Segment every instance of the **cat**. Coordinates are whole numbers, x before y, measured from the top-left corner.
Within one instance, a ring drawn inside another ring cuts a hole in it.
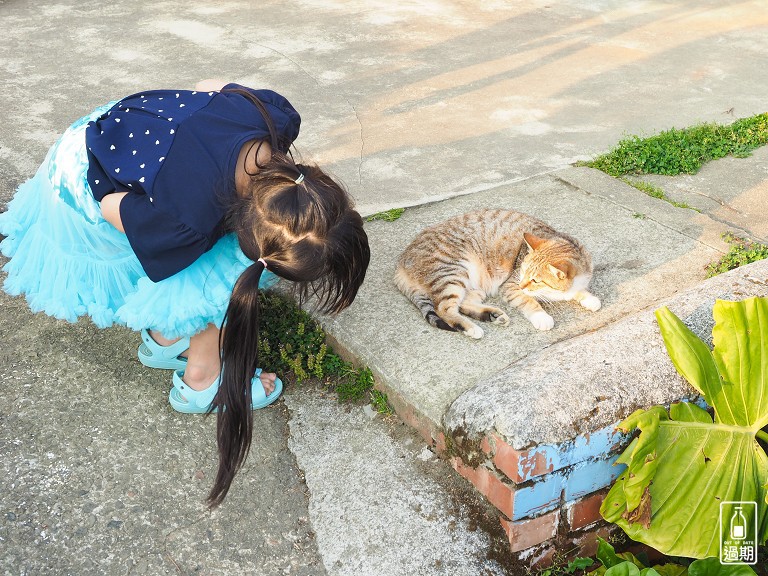
[[[394,280],[399,290],[412,301],[431,325],[445,330],[462,332],[472,338],[481,339],[485,331],[467,317],[504,326],[511,321],[503,309],[483,303],[487,297],[498,295],[507,303],[515,307],[539,330],[551,330],[555,322],[539,302],[574,300],[587,310],[596,311],[601,308],[601,300],[587,290],[593,271],[591,256],[578,241],[529,215],[511,210],[493,210],[485,209],[457,216],[422,231],[404,251],[399,259]]]

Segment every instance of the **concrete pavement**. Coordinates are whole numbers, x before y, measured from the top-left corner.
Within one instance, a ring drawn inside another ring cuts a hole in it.
[[[703,215],[670,207],[600,173],[568,166],[610,148],[626,133],[642,134],[703,121],[723,121],[765,111],[768,12],[764,2],[574,0],[570,2],[387,2],[376,0],[221,1],[103,3],[95,0],[26,2],[0,0],[0,118],[0,205],[8,201],[17,185],[33,174],[49,146],[71,121],[112,98],[150,87],[185,87],[204,77],[218,77],[282,91],[301,112],[305,122],[297,145],[304,158],[324,165],[346,183],[364,214],[391,207],[412,206],[398,222],[369,224],[374,259],[366,285],[354,307],[326,325],[343,348],[372,366],[404,418],[437,434],[445,431],[444,415],[455,400],[516,361],[637,314],[703,279],[702,266],[726,249],[718,236],[733,223],[765,239],[763,151],[748,159],[724,159],[696,176],[659,183],[673,196],[683,187],[722,200],[737,212],[702,205]],[[256,417],[259,442],[222,510],[208,515],[201,506],[214,466],[212,422],[175,415],[167,405],[168,375],[141,369],[134,359],[136,336],[118,328],[98,332],[86,321],[73,326],[29,313],[22,300],[0,295],[0,455],[0,569],[7,574],[280,574],[504,573],[512,570],[498,554],[504,539],[483,502],[416,436],[402,432],[399,424],[366,418],[361,408],[341,408],[311,389],[289,389],[284,402]],[[424,226],[465,209],[503,205],[534,213],[582,239],[596,256],[595,290],[606,306],[595,315],[564,304],[555,309],[556,330],[538,334],[516,317],[509,329],[492,329],[477,343],[430,329],[390,283],[397,251]]]

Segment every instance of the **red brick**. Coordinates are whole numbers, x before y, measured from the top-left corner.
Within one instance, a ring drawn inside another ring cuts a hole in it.
[[[527,559],[527,563],[530,568],[536,568],[537,570],[542,570],[551,567],[559,551],[557,544],[551,544],[546,546],[542,546],[532,551],[524,551],[523,554]],[[529,557],[529,553],[533,553]]]
[[[599,510],[607,491],[603,490],[587,496],[577,501],[569,507],[567,515],[569,527],[570,530],[578,530],[590,525],[602,519]]]
[[[482,493],[488,500],[492,504],[500,511],[508,517],[513,517],[513,511],[515,491],[514,487],[506,484],[502,481],[496,473],[483,466],[475,468],[465,465],[461,459],[457,457],[452,457],[451,463],[455,470],[474,485],[478,491]]]
[[[438,453],[438,454],[443,455],[446,453],[447,447],[445,439],[445,434],[441,431],[435,433],[433,431],[432,436],[434,440],[434,446]]]
[[[429,445],[435,448],[439,455],[444,455],[446,451],[446,447],[445,436],[441,428],[435,425],[425,416],[415,410],[413,406],[403,399],[401,395],[392,389],[377,382],[377,387],[387,394],[387,398],[390,405],[398,416],[408,425],[416,431],[425,441]]]
[[[501,517],[500,520],[502,526],[507,534],[512,552],[518,552],[545,542],[555,537],[557,533],[560,511],[556,510],[543,515],[529,520],[517,521],[511,521]]]
[[[502,472],[515,483],[520,483],[540,475],[552,472],[554,468],[551,464],[548,464],[543,454],[527,450],[519,451],[511,447],[497,435],[493,435],[492,441],[488,443],[495,446],[493,462],[497,469]]]
[[[598,545],[597,540],[598,537],[608,540],[612,532],[618,529],[614,526],[603,525],[581,533],[577,537],[573,537],[571,541],[571,545],[568,545],[569,553],[566,559],[571,560],[578,556],[585,557],[591,557],[596,554]]]

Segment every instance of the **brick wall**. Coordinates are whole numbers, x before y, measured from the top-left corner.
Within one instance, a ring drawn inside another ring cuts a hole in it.
[[[472,450],[472,464],[466,463],[459,454],[462,450],[446,441],[444,431],[401,399],[398,392],[380,384],[376,386],[388,394],[388,400],[402,420],[415,429],[438,454],[449,459],[454,469],[474,486],[499,512],[499,520],[508,538],[511,551],[517,553],[530,564],[545,564],[558,552],[569,550],[575,555],[594,555],[597,535],[607,535],[608,528],[600,517],[599,508],[608,488],[625,467],[612,465],[629,439],[615,431],[615,424],[564,443],[541,445],[521,450],[515,449],[496,433],[483,437],[479,444],[479,450]]]
[[[589,555],[593,553],[597,536],[609,530],[602,521],[599,509],[608,488],[625,467],[613,465],[627,440],[611,426],[562,444],[537,446],[523,450],[514,449],[496,434],[485,437],[480,444],[481,458],[473,457],[474,466],[467,464],[460,456],[454,455],[449,459],[453,468],[473,485],[500,512],[500,521],[509,539],[510,549],[533,563],[546,563],[557,551],[570,550],[577,554]]]

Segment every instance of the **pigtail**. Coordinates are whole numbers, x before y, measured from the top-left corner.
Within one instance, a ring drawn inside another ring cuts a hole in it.
[[[219,390],[211,406],[218,408],[217,429],[217,440],[219,455],[219,464],[215,481],[208,497],[208,503],[211,508],[218,506],[226,497],[234,477],[245,461],[251,445],[253,425],[251,383],[258,364],[259,320],[259,283],[264,267],[263,262],[256,262],[246,269],[235,284],[220,332],[220,344],[222,366]]]
[[[249,193],[233,199],[228,211],[227,227],[236,234],[243,255],[256,262],[248,267],[235,284],[222,326],[220,341],[222,367],[220,387],[213,404],[218,410],[217,437],[219,453],[219,465],[215,482],[208,497],[209,506],[216,507],[223,501],[236,474],[245,461],[251,444],[253,427],[251,381],[258,365],[259,281],[265,266],[263,258],[268,260],[269,270],[278,276],[294,283],[301,302],[310,295],[321,310],[334,313],[350,305],[363,281],[371,257],[362,219],[353,208],[352,201],[344,189],[316,166],[297,164],[286,154],[273,150],[273,158],[252,177]]]

